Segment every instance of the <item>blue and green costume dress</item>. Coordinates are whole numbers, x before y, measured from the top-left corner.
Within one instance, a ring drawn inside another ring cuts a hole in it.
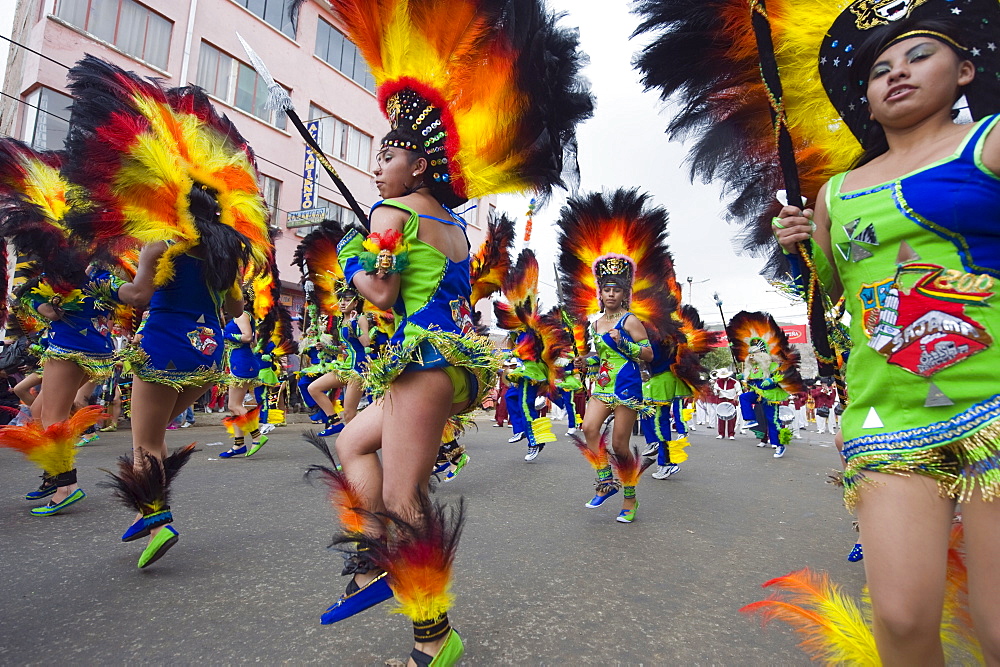
[[[201,387],[224,381],[226,376],[223,370],[223,332],[219,316],[226,294],[209,289],[202,276],[202,259],[183,253],[174,259],[174,276],[169,282],[155,289],[144,321],[139,330],[142,337],[138,348],[129,354],[134,377],[146,382],[167,385],[179,391],[191,387]]]
[[[1000,272],[1000,177],[982,163],[984,139],[997,128],[998,115],[976,122],[954,154],[894,180],[861,190],[843,191],[846,173],[834,177],[828,186],[827,205],[830,214],[832,253],[851,318],[850,331],[854,345],[846,367],[849,401],[842,418],[845,459],[845,500],[850,508],[857,501],[859,486],[869,472],[925,475],[937,480],[943,494],[964,502],[978,489],[985,501],[1000,496],[1000,349],[1000,311],[997,307]],[[832,275],[821,250],[814,253],[819,275],[829,287]]]
[[[118,289],[125,282],[105,270],[93,269],[88,272],[88,283],[64,297],[59,306],[63,313],[60,319],[52,320],[49,326],[48,343],[42,354],[42,359],[60,359],[74,363],[84,371],[90,380],[100,383],[113,376],[116,357],[111,334],[111,319],[115,307],[119,302]],[[52,296],[43,280],[41,284],[23,297],[35,311]]]
[[[774,446],[785,445],[792,434],[788,433],[785,438],[786,442],[781,442],[781,434],[784,429],[780,425],[777,406],[789,399],[789,394],[779,385],[782,379],[777,362],[771,361],[767,369],[754,364],[748,359],[746,363],[746,371],[743,379],[748,391],[741,394],[739,400],[742,417],[747,422],[758,422],[758,428],[754,431],[767,436],[767,442]]]
[[[258,376],[261,369],[261,361],[254,351],[251,343],[241,341],[242,333],[235,318],[227,322],[224,331],[226,362],[229,372],[228,385],[250,389],[258,386],[259,382]],[[251,316],[251,331],[254,325]]]
[[[515,434],[522,433],[526,435],[529,449],[535,447],[544,448],[545,444],[556,440],[551,428],[551,418],[541,416],[536,404],[539,388],[547,386],[548,375],[546,366],[543,362],[517,359],[518,365],[508,372],[508,378],[513,382],[507,393],[509,413]],[[522,331],[519,336],[532,336],[530,332]],[[517,407],[512,411],[512,403]],[[519,345],[515,344],[515,351]]]
[[[361,331],[358,317],[352,319],[341,315],[338,322],[338,332],[341,343],[337,359],[332,370],[337,374],[341,382],[345,384],[352,382],[362,382],[362,378],[368,359],[364,346],[360,339]]]
[[[429,218],[465,230],[465,223],[458,218],[447,220],[420,215],[412,209],[394,200],[383,200],[373,205],[373,211],[380,206],[391,206],[410,214],[403,228],[403,240],[409,247],[409,263],[401,273],[399,295],[392,307],[397,327],[385,352],[369,364],[364,385],[376,401],[384,396],[390,384],[405,371],[440,368],[450,376],[454,387],[452,403],[467,403],[466,412],[473,410],[496,383],[501,358],[488,339],[476,334],[469,302],[471,292],[468,257],[455,263],[439,250],[418,238],[420,218]],[[352,230],[339,244],[338,251],[348,283],[359,273],[365,270],[357,256],[361,251],[361,236]]]
[[[629,348],[636,345],[640,348],[649,346],[649,340],[636,344],[624,327],[624,323],[631,313],[625,313],[611,329],[619,331],[621,341],[616,343],[608,332],[599,335],[592,326],[591,333],[594,341],[597,355],[588,360],[589,370],[594,380],[591,395],[613,409],[622,406],[635,411],[642,416],[653,415],[653,410],[644,402],[638,352],[629,352]]]

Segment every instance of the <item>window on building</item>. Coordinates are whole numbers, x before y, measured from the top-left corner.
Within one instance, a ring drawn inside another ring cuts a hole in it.
[[[265,107],[268,92],[266,83],[250,66],[230,56],[208,43],[202,41],[196,77],[196,83],[213,96],[253,115],[281,129],[286,129],[286,115]]]
[[[172,22],[133,0],[57,0],[55,12],[56,16],[104,41],[114,45],[126,53],[162,69],[167,67],[169,45],[172,29]]]
[[[370,171],[370,165],[372,146],[372,137],[314,105],[310,105],[310,120],[320,119],[320,135],[319,140],[320,146],[326,154],[334,157],[365,171]]]
[[[279,212],[278,206],[280,195],[281,181],[265,175],[261,175],[261,190],[269,210],[269,224],[273,227],[280,227],[279,220]]]
[[[238,4],[242,6],[290,38],[295,40],[296,34],[295,29],[285,10],[285,0],[233,0]]]
[[[375,82],[370,70],[355,45],[333,26],[324,20],[319,18],[315,50],[314,54],[350,78],[370,91],[375,92]]]
[[[25,100],[30,106],[25,106],[25,122],[24,141],[37,150],[62,150],[69,127],[70,109],[72,98],[59,92],[43,87],[39,87],[28,95]]]

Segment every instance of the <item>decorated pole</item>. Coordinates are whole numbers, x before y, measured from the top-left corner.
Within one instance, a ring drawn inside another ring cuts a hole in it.
[[[313,152],[317,160],[324,168],[333,180],[335,185],[344,197],[362,225],[368,230],[369,224],[367,216],[360,206],[355,198],[327,158],[319,145],[309,132],[295,111],[291,100],[284,88],[274,80],[263,61],[242,37],[237,33],[238,38],[243,46],[255,70],[268,86],[269,96],[265,106],[285,113],[296,129]]]
[[[802,206],[802,197],[794,145],[789,129],[788,120],[783,101],[783,90],[773,44],[770,25],[765,0],[748,0],[757,45],[761,76],[766,89],[769,102],[775,141],[786,194],[786,200],[789,205]],[[839,376],[837,356],[830,343],[826,313],[826,300],[813,263],[809,246],[799,242],[799,254],[809,271],[806,299],[809,325],[821,376]],[[842,399],[846,402],[846,395]]]

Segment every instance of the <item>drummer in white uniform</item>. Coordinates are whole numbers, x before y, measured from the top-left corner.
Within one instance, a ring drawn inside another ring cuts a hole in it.
[[[716,407],[717,427],[718,431],[717,440],[727,437],[731,440],[735,440],[735,434],[738,415],[737,404],[741,389],[739,384],[732,376],[732,372],[727,368],[721,368],[713,371],[714,379],[712,385],[712,391],[719,401]]]

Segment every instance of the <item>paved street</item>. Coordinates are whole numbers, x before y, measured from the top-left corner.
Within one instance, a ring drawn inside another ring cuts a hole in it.
[[[634,525],[616,524],[617,501],[595,510],[582,507],[592,494],[593,474],[558,425],[559,441],[548,446],[534,464],[523,463],[524,445],[508,445],[509,429],[492,428],[485,416],[464,440],[473,461],[455,481],[438,486],[439,499],[467,498],[468,519],[457,562],[452,620],[466,641],[466,664],[737,665],[805,664],[791,633],[779,625],[761,631],[759,624],[736,613],[740,606],[761,597],[760,582],[804,566],[825,569],[854,595],[861,589],[863,570],[844,559],[855,537],[836,488],[825,481],[838,462],[831,436],[811,434],[792,442],[784,459],[776,460],[748,436],[725,442],[700,429],[691,436],[690,459],[669,481],[652,480],[647,470],[637,492],[642,503]],[[291,664],[380,665],[388,658],[405,658],[411,645],[407,620],[383,605],[331,627],[320,626],[318,617],[344,589],[339,555],[326,549],[335,526],[322,489],[303,483],[303,469],[321,458],[300,436],[307,426],[293,424],[273,432],[271,442],[252,459],[218,460],[225,436],[217,415],[198,415],[199,426],[167,433],[172,447],[196,440],[202,447],[176,481],[172,505],[181,542],[162,560],[143,572],[135,567],[144,542],[118,542],[133,515],[96,484],[130,446],[130,431],[121,429],[79,450],[78,467],[87,498],[58,516],[33,517],[21,495],[38,484],[37,470],[13,450],[0,450],[0,664]]]

